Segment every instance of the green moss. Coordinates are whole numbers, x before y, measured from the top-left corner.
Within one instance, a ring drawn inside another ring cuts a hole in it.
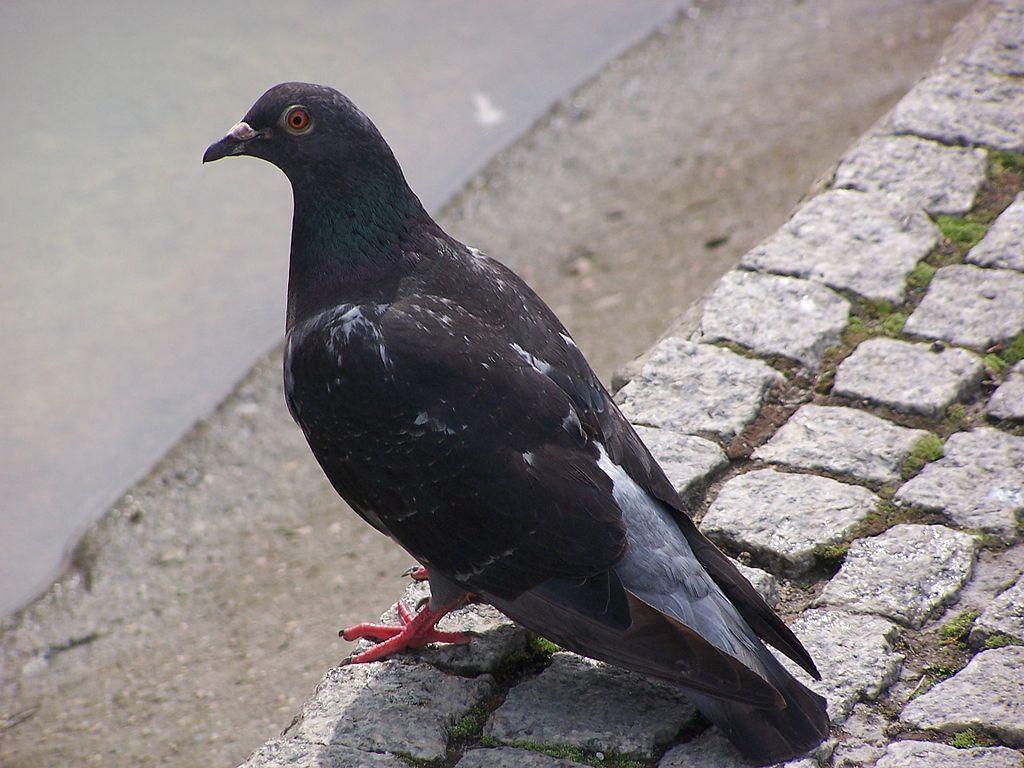
[[[495,676],[499,683],[506,684],[513,684],[526,676],[540,671],[548,665],[552,656],[559,648],[545,639],[533,635],[523,648],[517,649],[508,654],[494,671]]]
[[[1002,349],[998,354],[1001,359],[1011,366],[1024,359],[1024,332],[1021,332]]]
[[[562,650],[561,647],[545,638],[536,635],[531,642],[532,646],[537,653],[547,655],[548,657]]]
[[[988,225],[968,218],[943,215],[936,217],[936,222],[944,238],[964,249],[972,247],[983,238],[988,230]]]
[[[923,289],[929,285],[937,270],[934,266],[922,261],[918,263],[908,277],[907,282],[910,287]]]
[[[854,336],[866,335],[870,332],[864,321],[859,315],[852,315],[849,319],[848,325],[844,331],[844,335],[847,334]]]
[[[967,610],[961,612],[955,617],[941,626],[939,630],[939,635],[943,642],[960,645],[966,647],[972,627],[979,614],[978,610]]]
[[[1007,151],[989,151],[989,158],[993,174],[1000,175],[1007,173],[1011,173],[1024,174],[1024,155]]]
[[[939,459],[944,455],[943,442],[935,434],[929,433],[918,440],[905,460],[902,470],[904,479],[908,479],[919,472],[926,464]]]
[[[948,407],[944,421],[945,427],[951,432],[961,431],[966,418],[966,410],[963,405],[957,403]]]
[[[844,542],[839,544],[821,545],[816,546],[813,551],[815,562],[820,566],[832,570],[838,569],[843,563],[848,552],[849,544]]]
[[[926,666],[923,670],[923,675],[911,698],[915,698],[925,693],[933,687],[944,680],[950,678],[958,672],[959,668],[944,664],[935,664]]]
[[[643,768],[643,763],[619,754],[608,752],[590,752],[574,746],[531,742],[527,741],[512,742],[512,746],[544,754],[557,759],[569,760],[596,768]]]
[[[908,316],[902,313],[894,312],[883,319],[880,324],[881,329],[884,335],[892,337],[897,337],[902,331]]]
[[[980,746],[981,742],[973,729],[968,729],[954,733],[949,742],[950,745],[959,749],[966,749]]]
[[[1002,375],[1010,369],[1010,364],[1005,361],[997,354],[992,353],[984,356],[983,361],[987,368],[995,375]]]
[[[480,737],[487,718],[487,712],[479,708],[475,708],[461,718],[455,723],[448,728],[449,737],[454,740],[461,741],[467,741],[474,740]]]
[[[1000,648],[1013,645],[1021,645],[1020,641],[1012,636],[1001,632],[994,632],[987,637],[984,643],[984,649],[991,649]]]

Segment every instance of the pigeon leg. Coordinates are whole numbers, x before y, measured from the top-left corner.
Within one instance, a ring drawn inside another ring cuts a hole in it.
[[[397,605],[401,626],[394,626],[365,623],[343,630],[340,634],[346,640],[366,638],[378,641],[378,645],[352,657],[345,663],[352,664],[373,662],[387,658],[402,650],[410,648],[420,648],[431,642],[441,642],[459,644],[468,643],[471,639],[468,633],[439,631],[435,628],[437,623],[442,617],[462,604],[462,599],[433,611],[428,604],[414,614],[400,601]]]

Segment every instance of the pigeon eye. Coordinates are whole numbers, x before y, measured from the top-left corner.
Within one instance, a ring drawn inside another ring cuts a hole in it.
[[[284,123],[288,130],[297,134],[305,132],[309,127],[311,123],[311,119],[307,110],[301,107],[292,107],[286,113],[284,119]]]

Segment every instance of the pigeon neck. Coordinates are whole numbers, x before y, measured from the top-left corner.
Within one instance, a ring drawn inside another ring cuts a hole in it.
[[[349,176],[344,182],[333,185],[318,183],[293,184],[294,209],[288,293],[287,328],[326,309],[343,302],[367,300],[384,292],[408,270],[416,257],[405,245],[431,220],[403,179],[386,183],[376,180],[358,182]]]

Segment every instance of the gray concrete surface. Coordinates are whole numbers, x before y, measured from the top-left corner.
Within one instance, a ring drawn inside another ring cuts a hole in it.
[[[204,148],[235,122],[267,87],[286,79],[322,81],[345,91],[379,124],[427,206],[434,211],[498,150],[526,130],[552,103],[686,5],[685,0],[627,3],[616,0],[525,0],[510,8],[467,0],[350,0],[338,4],[231,0],[214,3],[111,0],[58,4],[8,0],[0,6],[0,100],[12,119],[0,149],[0,229],[5,256],[0,291],[0,357],[14,362],[0,380],[0,485],[5,491],[0,503],[0,615],[8,613],[51,583],[64,549],[201,417],[213,409],[282,333],[291,195],[276,170],[256,162],[204,170],[198,161]]]
[[[183,441],[90,532],[77,550],[68,573],[38,601],[4,624],[0,640],[0,754],[6,766],[227,764],[281,729],[322,671],[348,650],[334,635],[336,628],[379,612],[400,587],[397,575],[408,561],[395,547],[353,521],[324,482],[281,405],[278,356],[272,355],[258,365],[230,398]],[[489,166],[452,205],[443,220],[454,234],[497,255],[528,277],[563,316],[603,374],[645,348],[682,308],[761,237],[778,225],[806,188],[923,70],[966,2],[776,2],[771,9],[733,1],[704,7],[698,18],[678,21],[612,65]],[[314,750],[324,761],[350,759],[344,750]]]

